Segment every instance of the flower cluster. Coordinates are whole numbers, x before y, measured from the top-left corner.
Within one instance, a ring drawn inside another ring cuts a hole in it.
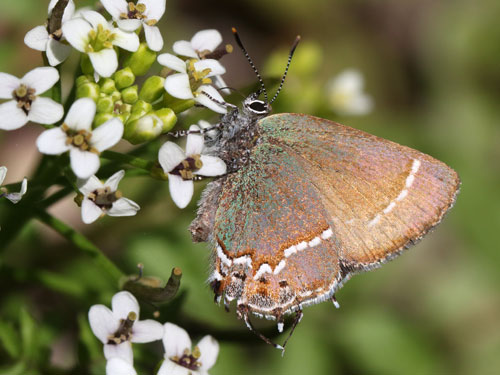
[[[5,99],[0,105],[0,130],[17,130],[29,122],[42,124],[45,128],[36,141],[37,148],[42,154],[60,156],[61,161],[68,160],[75,181],[66,173],[69,183],[77,189],[83,222],[89,224],[103,216],[133,216],[141,208],[133,201],[123,197],[118,188],[119,181],[126,175],[124,170],[115,173],[104,183],[97,178],[103,158],[113,156],[122,160],[129,160],[126,155],[107,151],[123,140],[135,145],[151,141],[170,131],[176,123],[178,114],[196,105],[204,106],[218,113],[226,113],[226,103],[217,88],[222,90],[225,84],[221,77],[227,71],[218,60],[233,49],[230,45],[221,47],[222,38],[218,30],[203,30],[195,34],[190,41],[183,40],[173,43],[173,53],[158,54],[165,46],[158,24],[165,12],[165,0],[140,0],[136,2],[121,0],[103,0],[102,5],[111,18],[89,8],[75,9],[75,0],[50,0],[47,23],[31,29],[25,36],[25,44],[31,48],[44,52],[48,66],[35,68],[20,79],[6,73],[0,73],[0,99]],[[159,148],[157,162],[142,162],[153,177],[167,179],[174,203],[181,208],[186,207],[192,198],[194,181],[203,177],[223,175],[227,171],[224,162],[204,149],[204,138],[197,125],[192,125],[185,152],[175,143],[167,142]],[[73,83],[73,92],[65,106],[57,102],[61,96],[61,76],[55,66],[63,64],[73,49],[79,53],[82,73]],[[156,61],[164,68],[136,83],[136,77],[147,75]],[[23,196],[4,193],[5,197],[14,201]]]
[[[103,305],[95,305],[91,307],[88,314],[90,326],[94,334],[103,344],[104,355],[107,361],[106,370],[107,375],[136,374],[133,364],[133,358],[132,343],[145,343],[162,340],[165,352],[163,362],[156,375],[183,374],[205,374],[215,364],[219,350],[219,346],[216,340],[210,336],[206,336],[193,348],[189,336],[185,330],[178,326],[171,323],[162,324],[154,320],[139,320],[139,305],[135,297],[127,291],[122,291],[113,296],[110,309]]]

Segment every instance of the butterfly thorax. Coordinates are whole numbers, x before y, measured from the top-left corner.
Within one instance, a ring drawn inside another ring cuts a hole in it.
[[[247,164],[252,148],[258,143],[259,135],[257,124],[260,119],[268,115],[271,109],[270,105],[262,101],[256,99],[254,94],[248,97],[244,102],[241,110],[237,108],[222,116],[221,121],[221,131],[214,141],[213,147],[216,153],[226,164],[228,173],[234,172]]]

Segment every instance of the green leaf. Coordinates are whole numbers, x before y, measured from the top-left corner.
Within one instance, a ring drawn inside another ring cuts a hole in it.
[[[27,375],[26,372],[26,367],[24,363],[20,362],[13,365],[0,368],[0,375]]]
[[[19,336],[12,324],[8,322],[0,321],[0,341],[3,347],[8,354],[13,358],[18,358],[21,353],[20,341]]]
[[[36,325],[35,321],[27,311],[24,307],[20,312],[19,319],[21,331],[21,337],[23,356],[26,361],[32,359],[36,351],[37,342],[35,333]]]

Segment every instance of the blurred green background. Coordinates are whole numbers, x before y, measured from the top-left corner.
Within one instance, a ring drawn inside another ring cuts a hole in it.
[[[500,2],[496,0],[366,0],[243,0],[235,1],[169,0],[161,24],[167,52],[175,40],[188,39],[199,29],[219,28],[227,43],[233,43],[230,28],[236,26],[250,54],[267,79],[276,78],[284,68],[287,50],[297,33],[303,37],[284,88],[273,109],[278,112],[303,112],[329,118],[428,153],[456,169],[462,178],[462,189],[456,205],[438,229],[401,257],[376,271],[356,276],[337,295],[340,311],[328,303],[306,308],[304,318],[291,339],[284,358],[278,352],[255,338],[234,315],[213,304],[213,296],[205,282],[208,275],[208,254],[204,244],[193,245],[186,229],[195,214],[195,201],[182,212],[171,203],[167,184],[145,178],[129,178],[120,189],[143,207],[137,217],[121,219],[105,218],[88,227],[80,223],[80,212],[70,198],[51,208],[51,213],[83,232],[127,274],[136,273],[136,263],[144,263],[146,275],[155,275],[167,279],[174,265],[184,270],[181,293],[175,302],[161,308],[160,322],[173,321],[188,329],[195,343],[202,335],[212,334],[221,342],[221,352],[212,374],[500,374],[500,247],[497,240],[500,229]],[[105,364],[100,343],[89,330],[86,315],[91,304],[109,304],[116,288],[86,255],[82,255],[51,230],[34,221],[6,248],[0,244],[0,374],[102,374]],[[44,22],[48,0],[0,1],[0,70],[19,76],[42,63],[41,55],[22,44],[26,31]],[[336,117],[326,106],[324,83],[346,68],[358,68],[366,77],[366,90],[375,100],[373,113],[360,117]],[[32,125],[15,132],[0,132],[0,164],[9,166],[8,183],[30,175],[39,156],[34,142],[42,127]],[[229,72],[223,77],[230,87],[244,88],[255,83],[255,77],[239,50],[221,60]],[[164,352],[160,343],[135,345],[135,365],[142,374],[151,373]],[[256,324],[267,332],[274,332],[274,324],[263,321]],[[151,317],[154,308],[143,304],[141,318]],[[180,118],[180,125],[189,126],[191,118]],[[78,7],[94,2],[76,0]]]

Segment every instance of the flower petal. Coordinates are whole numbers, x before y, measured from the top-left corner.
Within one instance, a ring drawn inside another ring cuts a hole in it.
[[[165,11],[166,5],[166,0],[139,0],[138,4],[142,3],[142,4],[146,5],[146,9],[145,14],[149,20],[155,20],[159,21],[160,19],[163,15]]]
[[[164,328],[162,324],[154,320],[149,319],[147,320],[139,321],[135,322],[132,328],[132,337],[131,341],[135,343],[145,343],[154,341],[162,339],[164,334]]]
[[[198,95],[195,97],[195,101],[204,106],[210,109],[215,112],[225,114],[223,113],[227,113],[227,109],[223,106],[217,103],[211,99],[212,98],[221,102],[225,102],[224,100],[217,90],[211,86],[203,85],[197,91]],[[204,92],[211,96],[210,98],[202,93]]]
[[[194,155],[198,155],[202,153],[204,145],[204,136],[201,134],[188,134],[187,138],[186,147],[186,155],[189,156]],[[189,129],[191,131],[198,131],[201,129],[196,125],[191,125]]]
[[[210,52],[214,51],[217,47],[222,41],[222,37],[219,31],[212,29],[208,29],[206,30],[202,30],[196,33],[191,40],[191,44],[193,48],[197,51],[201,52],[205,50],[209,50]]]
[[[27,32],[24,39],[24,43],[30,48],[40,51],[45,51],[47,48],[47,44],[49,40],[49,35],[46,26],[41,25],[34,28]]]
[[[7,167],[3,166],[1,166],[0,169],[0,187],[1,185],[2,184],[4,180],[8,170]]]
[[[172,199],[177,206],[182,209],[186,207],[189,203],[193,195],[194,189],[194,185],[193,181],[189,180],[183,180],[180,176],[169,174],[169,188]]]
[[[95,70],[100,76],[105,77],[110,77],[117,69],[118,65],[118,61],[115,49],[110,48],[108,49],[102,49],[101,51],[88,53],[88,55]]]
[[[50,155],[58,155],[63,153],[69,150],[70,146],[66,144],[67,134],[59,127],[46,130],[39,135],[36,142],[39,152]]]
[[[180,41],[176,41],[173,45],[173,51],[178,55],[195,58],[199,58],[196,52],[191,45],[192,44],[188,41],[182,40]]]
[[[192,372],[187,368],[179,365],[167,358],[166,358],[162,364],[157,374],[158,375],[190,375]]]
[[[81,52],[85,52],[89,39],[89,33],[92,29],[91,25],[88,22],[81,18],[73,18],[62,25],[63,34],[66,40],[76,49]]]
[[[72,129],[76,131],[83,130],[87,131],[91,131],[91,126],[95,115],[96,109],[96,104],[92,99],[88,98],[82,98],[75,101],[70,108],[65,118],[64,123]]]
[[[142,23],[141,20],[137,19],[116,19],[116,22],[119,28],[124,31],[128,32],[132,32],[136,30],[141,27]]]
[[[86,179],[90,177],[95,174],[98,170],[100,165],[100,161],[99,156],[94,153],[87,151],[83,151],[79,149],[75,148],[70,148],[70,161],[71,167],[74,173],[78,178],[82,179]]]
[[[202,168],[199,169],[196,173],[197,175],[208,176],[218,176],[222,175],[226,173],[226,165],[223,160],[217,157],[213,156],[205,155],[201,155],[201,160],[203,164]]]
[[[348,109],[349,114],[354,115],[363,115],[367,114],[371,112],[373,108],[373,98],[368,95],[361,93],[353,97]]]
[[[56,40],[50,37],[47,46],[46,53],[50,66],[56,66],[63,62],[68,58],[70,54],[72,49],[71,47]]]
[[[120,322],[113,315],[112,311],[105,306],[100,304],[98,305],[93,305],[90,309],[88,315],[89,323],[93,333],[103,344],[107,343],[109,335],[114,333],[119,327]]]
[[[92,146],[101,152],[112,147],[119,142],[123,135],[124,129],[123,123],[117,118],[112,118],[94,130],[92,135],[91,142]]]
[[[137,320],[139,317],[139,305],[136,298],[128,291],[122,291],[115,294],[112,299],[112,308],[113,314],[116,319],[126,319],[131,311],[137,314]]]
[[[117,28],[112,30],[115,37],[113,44],[119,47],[128,51],[135,52],[139,47],[140,43],[139,38],[137,34],[133,32],[126,32]]]
[[[146,40],[149,48],[154,51],[160,51],[163,47],[164,44],[162,36],[160,31],[158,27],[156,26],[150,26],[146,24],[144,24],[144,28]]]
[[[210,69],[210,73],[206,76],[209,77],[225,74],[226,70],[217,60],[211,59],[204,59],[194,63],[194,68],[195,66],[196,71],[202,71],[207,68]]]
[[[103,213],[103,210],[92,201],[89,199],[85,198],[82,202],[81,209],[81,215],[82,221],[86,224],[90,224],[100,218]]]
[[[110,29],[108,22],[104,16],[103,16],[99,13],[95,11],[89,10],[91,11],[85,11],[81,13],[81,16],[88,22],[89,22],[92,27],[92,28],[96,29],[99,25],[103,26],[105,30]]]
[[[10,74],[6,73],[0,72],[0,99],[12,99],[13,97],[13,91],[17,89],[20,85],[22,81],[18,78]]]
[[[106,366],[106,375],[138,375],[132,364],[119,357],[112,357],[107,361]]]
[[[188,334],[184,329],[174,324],[166,322],[164,326],[163,344],[165,352],[165,358],[170,358],[174,356],[182,356],[185,349],[191,350],[192,343]]]
[[[330,84],[333,90],[337,90],[344,91],[352,93],[361,91],[364,85],[364,81],[363,76],[359,70],[353,69],[347,69],[339,74]]]
[[[132,216],[136,215],[137,211],[140,210],[140,206],[132,200],[125,198],[120,198],[112,204],[112,207],[107,211],[107,215],[117,217]]]
[[[231,90],[230,90],[225,82],[222,77],[218,76],[211,77],[214,84],[217,88],[221,89],[223,90],[217,90],[227,95],[231,93]]]
[[[112,17],[112,18],[117,20],[120,19],[121,14],[124,13],[128,13],[128,6],[126,1],[124,0],[101,0],[102,5],[103,5],[106,10]]]
[[[178,73],[176,74],[170,75],[166,77],[164,85],[165,90],[172,96],[181,99],[193,99],[194,97],[190,85],[189,78],[188,74],[184,73]]]
[[[203,337],[197,345],[200,351],[201,355],[199,359],[201,363],[201,370],[209,370],[215,364],[219,351],[219,345],[217,341],[211,336],[207,335],[207,336]]]
[[[185,73],[186,73],[186,62],[176,56],[173,55],[168,53],[165,53],[158,56],[157,60],[160,64],[178,72]]]
[[[78,188],[82,194],[86,196],[98,189],[101,189],[108,185],[103,184],[96,176],[92,176],[86,180],[79,180],[77,183]]]
[[[21,83],[36,90],[36,94],[39,95],[45,92],[51,88],[58,81],[60,77],[58,72],[56,68],[50,67],[39,67],[32,70],[26,74],[21,79]]]
[[[103,350],[104,348],[104,355],[107,360],[109,360],[112,358],[120,358],[127,362],[131,364],[133,363],[133,353],[131,343],[130,341],[126,341],[122,343],[117,345],[111,344],[105,344]]]
[[[21,190],[18,192],[13,193],[9,193],[5,195],[5,198],[11,201],[12,203],[17,204],[22,198],[25,194],[27,190],[27,183],[28,183],[26,178],[24,178],[21,184]]]
[[[105,183],[104,182],[104,186],[109,187],[110,191],[114,192],[118,189],[118,185],[121,180],[124,176],[125,175],[125,171],[124,170],[120,170],[107,179]]]
[[[36,123],[43,124],[53,124],[63,118],[64,113],[64,109],[62,105],[49,98],[43,97],[39,97],[31,103],[32,105],[28,115],[28,120]]]
[[[162,168],[165,173],[169,173],[186,158],[186,154],[184,153],[183,149],[176,144],[172,142],[165,142],[161,147],[159,151],[158,159],[160,164]]]
[[[17,106],[17,102],[11,99],[10,101],[0,104],[0,130],[15,130],[23,126],[28,122],[28,118],[24,111]]]

